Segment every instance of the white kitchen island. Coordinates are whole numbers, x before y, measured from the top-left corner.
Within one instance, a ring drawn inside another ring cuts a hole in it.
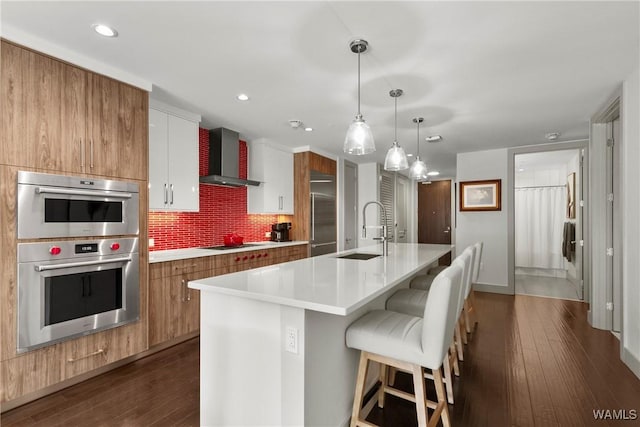
[[[200,424],[204,426],[279,426],[283,425],[310,426],[345,426],[350,418],[359,352],[345,347],[345,329],[356,319],[370,310],[383,308],[387,298],[399,288],[408,286],[408,279],[453,249],[453,245],[409,244],[389,244],[389,256],[364,260],[342,259],[337,257],[353,253],[381,253],[382,246],[378,245],[188,282],[190,287],[201,291],[200,384]]]

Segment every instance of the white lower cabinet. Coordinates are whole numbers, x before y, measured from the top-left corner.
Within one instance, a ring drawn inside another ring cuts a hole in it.
[[[254,143],[250,145],[249,154],[248,176],[262,183],[257,187],[248,187],[247,206],[248,213],[255,214],[294,214],[293,199],[293,153],[278,149],[263,143]]]
[[[189,113],[184,114],[187,118],[174,114],[177,110],[154,101],[149,111],[149,210],[199,211],[198,137],[200,117]]]

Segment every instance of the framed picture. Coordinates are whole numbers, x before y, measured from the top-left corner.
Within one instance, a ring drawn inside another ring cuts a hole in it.
[[[576,215],[576,199],[575,195],[576,175],[575,173],[570,173],[567,178],[567,202],[566,217],[569,219],[575,219]]]
[[[464,182],[460,182],[460,211],[501,211],[501,179],[496,180],[470,181]]]

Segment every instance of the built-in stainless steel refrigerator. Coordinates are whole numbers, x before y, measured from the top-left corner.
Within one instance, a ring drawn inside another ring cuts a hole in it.
[[[336,192],[335,177],[314,171],[311,171],[310,178],[310,230],[311,256],[321,255],[336,252],[337,248],[336,209]]]

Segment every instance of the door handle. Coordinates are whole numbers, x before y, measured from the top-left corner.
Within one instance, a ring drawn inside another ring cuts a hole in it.
[[[80,141],[80,147],[81,167],[84,172],[85,164],[85,146],[81,138]]]
[[[133,258],[129,257],[121,257],[119,258],[114,258],[102,260],[93,261],[75,262],[58,264],[46,265],[37,265],[34,267],[36,271],[40,272],[45,271],[61,269],[78,267],[89,266],[122,262],[131,262]]]
[[[315,195],[311,193],[311,240],[314,241],[315,239]]]
[[[94,142],[92,138],[90,141],[90,168],[94,168],[94,155],[93,150],[94,152]]]
[[[111,190],[82,190],[53,187],[37,187],[34,191],[38,194],[48,194],[71,195],[83,196],[98,197],[106,197],[124,199],[128,199],[132,198],[132,194],[124,192],[115,192]]]

